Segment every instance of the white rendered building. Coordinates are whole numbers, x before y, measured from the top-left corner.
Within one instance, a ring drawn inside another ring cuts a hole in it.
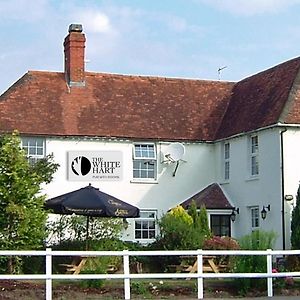
[[[84,62],[85,36],[80,25],[72,24],[64,43],[65,55],[65,72],[29,71],[0,96],[0,131],[5,134],[16,129],[21,133],[23,146],[33,160],[51,153],[60,165],[52,183],[45,187],[46,197],[51,198],[86,186],[90,183],[102,191],[140,208],[141,218],[131,220],[124,239],[147,243],[153,241],[158,230],[155,220],[174,206],[181,204],[186,208],[193,198],[199,207],[204,204],[208,211],[211,228],[216,235],[229,235],[238,238],[256,229],[273,230],[278,234],[276,249],[290,248],[290,219],[300,178],[300,109],[299,82],[300,58],[296,58],[238,82],[229,82],[121,75],[86,72]],[[86,157],[88,167],[78,157]],[[261,211],[267,212],[263,219]]]

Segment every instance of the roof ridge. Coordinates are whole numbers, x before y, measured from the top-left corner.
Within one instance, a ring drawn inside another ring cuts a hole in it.
[[[286,61],[284,61],[278,64],[276,64],[272,66],[253,74],[246,77],[236,82],[237,84],[250,79],[266,72],[270,72],[274,70],[275,69],[280,68],[283,66],[281,65],[286,65],[292,62],[293,61],[300,60],[300,56],[296,56],[298,57],[295,57]]]
[[[113,76],[120,77],[125,78],[123,77],[129,78],[156,79],[167,80],[171,80],[178,81],[176,80],[185,81],[190,81],[206,83],[212,83],[229,84],[236,83],[233,81],[223,81],[208,79],[193,78],[179,77],[165,76],[153,75],[133,74],[116,73],[102,72],[98,72],[86,71],[86,75],[99,76],[105,76],[105,75],[109,76]]]

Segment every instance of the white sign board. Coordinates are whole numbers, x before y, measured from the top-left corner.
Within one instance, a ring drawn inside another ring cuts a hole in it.
[[[118,181],[122,180],[123,166],[123,159],[121,151],[68,151],[68,181]]]

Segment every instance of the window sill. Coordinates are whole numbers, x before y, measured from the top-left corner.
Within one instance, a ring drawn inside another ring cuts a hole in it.
[[[230,180],[222,180],[224,181],[220,182],[220,185],[227,184],[231,183],[230,182]]]
[[[147,244],[152,243],[156,240],[154,239],[135,239],[134,241],[140,244]]]
[[[251,176],[245,179],[247,180],[244,181],[250,181],[259,180],[259,175],[254,175],[256,176]]]
[[[143,184],[158,184],[158,181],[156,180],[146,180],[138,179],[134,179],[130,181],[130,183]]]

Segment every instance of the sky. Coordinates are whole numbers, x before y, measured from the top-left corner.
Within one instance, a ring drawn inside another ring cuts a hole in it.
[[[280,63],[300,55],[300,0],[79,0],[0,0],[0,93],[2,93],[29,70],[63,71],[63,41],[68,32],[68,26],[73,23],[81,23],[86,36],[86,71],[112,73],[212,80],[237,81]],[[219,67],[223,70],[218,72]]]

